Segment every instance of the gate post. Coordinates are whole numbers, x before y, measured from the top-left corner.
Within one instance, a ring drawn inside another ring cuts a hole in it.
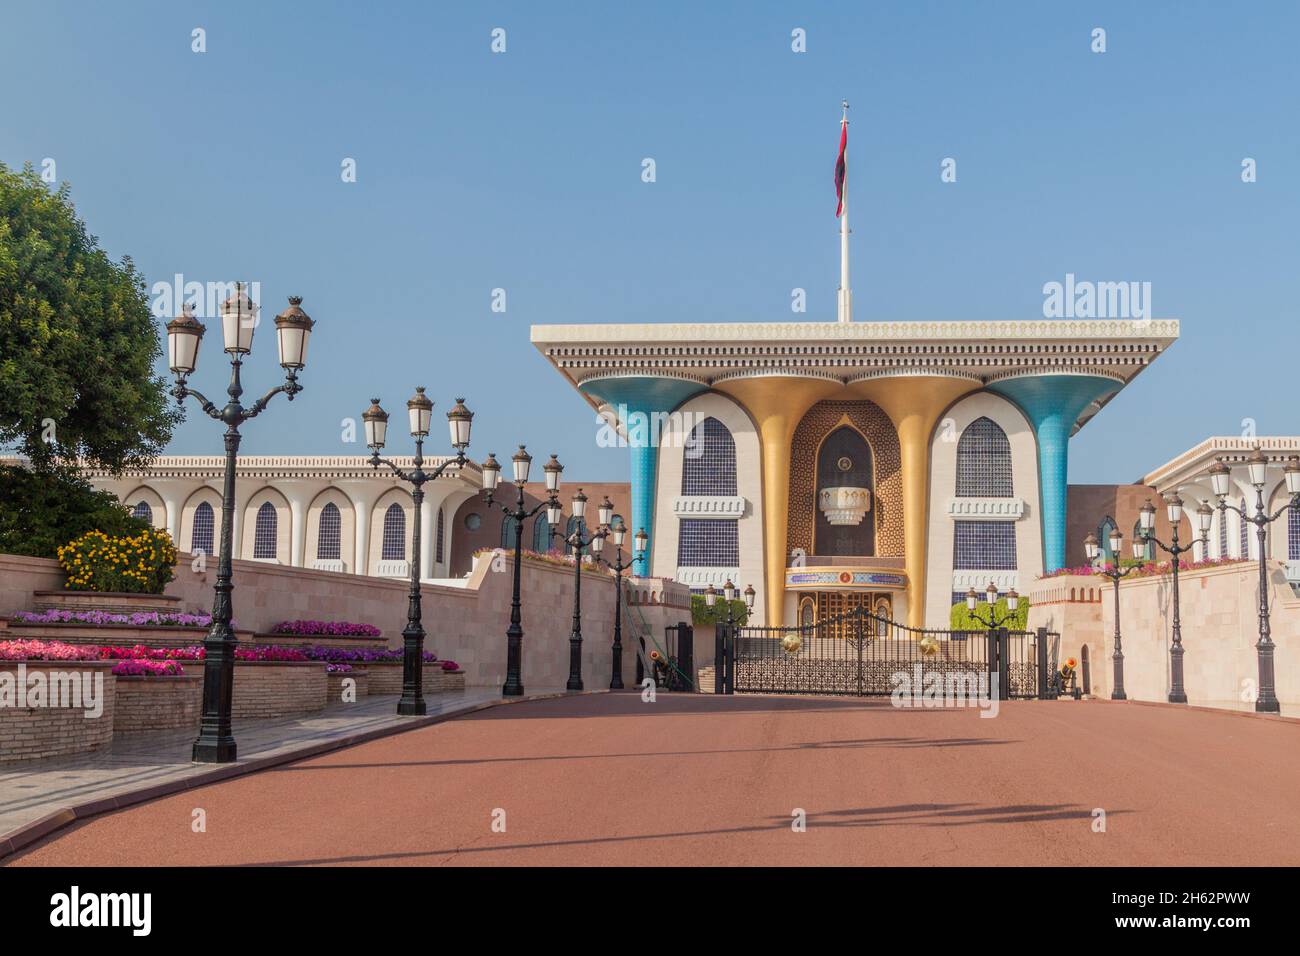
[[[859,607],[855,615],[856,621],[856,654],[857,658],[856,667],[856,688],[857,696],[864,696],[862,663],[864,632],[863,620],[866,609]]]
[[[678,622],[678,668],[681,678],[685,685],[680,689],[687,692],[694,692],[697,688],[697,678],[693,661],[693,626],[687,622]]]
[[[998,648],[999,700],[1011,700],[1011,690],[1009,674],[1010,655],[1009,638],[1009,630],[1005,627],[1000,627],[998,631]]]
[[[986,635],[986,664],[989,693],[993,694],[998,672],[998,644],[997,629],[990,629]]]
[[[715,623],[714,686],[714,694],[725,694],[725,684],[723,667],[725,663],[725,656],[724,633],[725,624]]]
[[[736,629],[734,625],[723,625],[725,635],[723,643],[724,649],[724,665],[725,669],[724,680],[724,693],[734,695],[736,646]]]
[[[1037,692],[1039,699],[1045,700],[1049,699],[1047,642],[1047,627],[1039,627],[1036,632],[1036,650]]]

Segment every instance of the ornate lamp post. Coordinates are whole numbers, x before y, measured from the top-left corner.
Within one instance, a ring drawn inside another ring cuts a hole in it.
[[[623,553],[622,549],[626,533],[626,527],[621,520],[609,530],[610,537],[616,548],[616,560],[612,562],[600,558],[599,551],[594,543],[592,548],[597,552],[596,559],[603,562],[615,572],[616,598],[612,649],[612,674],[609,689],[624,689],[621,674],[622,644],[621,625],[621,602],[623,579],[621,575],[633,565],[623,563]],[[643,531],[634,536],[634,562],[642,557],[648,537]]]
[[[1112,566],[1101,562],[1102,549],[1095,535],[1090,532],[1085,541],[1085,549],[1088,561],[1094,566],[1095,571],[1109,578],[1113,582],[1115,614],[1113,665],[1113,686],[1111,700],[1127,700],[1124,684],[1123,659],[1120,623],[1120,600],[1119,581],[1138,568],[1136,564],[1122,570],[1119,566],[1119,556],[1122,550],[1123,534],[1117,530],[1112,530],[1109,540],[1111,552],[1116,556],[1116,563]],[[1145,542],[1140,538],[1135,538],[1132,544],[1132,552],[1135,559],[1141,559],[1145,553]]]
[[[1181,555],[1193,550],[1196,540],[1184,546],[1179,544],[1179,528],[1183,514],[1183,501],[1176,492],[1166,499],[1168,517],[1172,527],[1172,542],[1168,546],[1154,536],[1154,529],[1156,509],[1149,499],[1140,510],[1140,529],[1142,542],[1151,541],[1171,556],[1173,583],[1173,612],[1171,658],[1171,687],[1168,697],[1170,703],[1187,703],[1183,680],[1184,670],[1183,662],[1184,650],[1181,640],[1179,573]],[[1197,512],[1203,548],[1208,549],[1208,533],[1214,512],[1203,502]]]
[[[447,417],[453,446],[458,453],[431,471],[424,471],[422,445],[429,432],[433,402],[426,397],[422,385],[407,403],[410,431],[416,446],[413,470],[406,471],[379,454],[385,444],[388,415],[379,404],[379,398],[372,398],[372,404],[362,415],[368,445],[372,450],[370,464],[375,471],[383,463],[398,479],[413,486],[414,517],[407,625],[403,632],[403,687],[397,710],[398,715],[422,715],[427,712],[422,690],[423,655],[425,633],[421,621],[422,614],[420,580],[421,548],[421,515],[425,483],[438,479],[452,464],[461,469],[467,461],[465,450],[468,446],[473,415],[459,397]]]
[[[736,599],[736,586],[728,578],[723,587],[722,593],[727,603],[727,618],[726,625],[729,629],[734,626],[734,606],[732,602]],[[706,606],[711,607],[715,606],[719,591],[710,583],[705,591]],[[744,597],[748,610],[752,611],[756,593],[750,584],[744,591]]]
[[[235,471],[240,440],[240,425],[261,413],[275,395],[283,393],[291,400],[302,388],[296,377],[305,364],[308,341],[314,322],[300,307],[302,297],[290,296],[288,308],[275,318],[280,364],[286,370],[286,381],[247,407],[242,405],[241,369],[243,357],[250,353],[258,309],[238,283],[235,292],[220,306],[224,349],[229,356],[232,370],[227,402],[221,409],[187,384],[187,378],[196,369],[198,348],[205,329],[188,306],[167,327],[170,367],[177,380],[172,392],[179,404],[192,395],[207,416],[226,425],[224,440],[226,455],[223,489],[220,555],[216,582],[211,626],[205,638],[203,705],[200,731],[191,755],[196,762],[222,763],[235,761],[237,750],[231,727],[235,640],[230,624],[232,617],[232,557],[235,504]]]
[[[1005,623],[1013,619],[1018,608],[1019,597],[1017,592],[1013,589],[1007,593],[1007,605],[1008,613],[1001,617],[995,618],[996,612],[995,606],[1000,594],[995,584],[991,582],[986,591],[986,598],[988,609],[988,619],[981,617],[978,610],[978,594],[973,587],[967,592],[966,599],[968,610],[978,623],[990,631],[1000,627]]]
[[[1284,469],[1285,482],[1290,501],[1271,515],[1266,512],[1263,493],[1267,475],[1267,459],[1258,445],[1247,463],[1249,481],[1256,489],[1256,507],[1253,515],[1226,502],[1230,480],[1230,469],[1219,459],[1209,470],[1213,490],[1217,498],[1221,522],[1226,516],[1226,510],[1230,509],[1240,515],[1242,520],[1255,524],[1258,544],[1259,564],[1259,590],[1257,658],[1259,689],[1255,705],[1256,712],[1280,713],[1280,704],[1275,694],[1274,677],[1274,643],[1271,639],[1270,611],[1267,592],[1266,535],[1268,525],[1292,509],[1300,509],[1300,457],[1290,456]]]
[[[574,533],[570,535],[552,530],[552,534],[562,537],[573,549],[574,559],[574,607],[570,643],[570,667],[565,689],[578,692],[584,688],[581,673],[581,585],[582,549],[590,547],[597,562],[606,536],[610,533],[608,525],[612,515],[613,505],[606,495],[598,509],[598,529],[589,535],[583,536],[587,498],[580,487],[571,502],[572,516],[576,521]]]
[[[524,691],[521,675],[521,650],[523,631],[521,625],[520,576],[522,560],[523,522],[546,507],[549,518],[559,521],[559,507],[556,500],[562,466],[554,455],[543,467],[548,498],[530,510],[525,508],[524,487],[528,479],[532,458],[526,451],[525,446],[521,445],[512,459],[512,477],[517,489],[517,501],[514,507],[504,504],[499,505],[505,516],[515,524],[515,546],[511,618],[507,633],[507,672],[502,691],[504,696],[521,696]],[[488,459],[481,466],[486,506],[492,507],[501,469],[493,454],[489,453]]]

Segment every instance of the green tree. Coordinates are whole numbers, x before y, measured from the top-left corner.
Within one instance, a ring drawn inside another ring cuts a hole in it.
[[[101,531],[112,537],[128,537],[137,535],[150,528],[149,522],[135,518],[111,493],[94,489],[72,469],[57,466],[50,470],[38,473],[23,467],[0,466],[0,552],[54,558],[59,547],[90,531]]]
[[[169,406],[165,380],[152,371],[161,353],[160,337],[149,308],[146,284],[127,256],[120,264],[111,260],[75,213],[66,184],[51,192],[28,163],[19,174],[0,164],[0,446],[18,449],[39,473],[79,459],[116,473],[128,466],[144,464],[163,450],[181,413]]]

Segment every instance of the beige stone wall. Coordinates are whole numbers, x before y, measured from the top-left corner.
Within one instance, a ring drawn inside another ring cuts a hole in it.
[[[1059,576],[1035,581],[1026,587],[1030,605],[1027,628],[1032,631],[1042,627],[1060,635],[1058,662],[1072,657],[1081,662],[1077,681],[1081,690],[1085,687],[1081,663],[1088,660],[1088,692],[1095,696],[1108,698],[1112,690],[1111,679],[1110,649],[1103,638],[1101,610],[1103,602],[1114,601],[1109,579],[1097,576]]]
[[[399,647],[407,611],[407,582],[247,561],[234,561],[234,617],[239,631],[266,631],[282,620],[301,618],[369,623],[381,629],[388,646]],[[455,660],[465,669],[469,686],[501,686],[505,676],[506,640],[512,589],[512,557],[504,555],[495,560],[481,560],[462,587],[426,583],[422,589],[426,648],[444,659]],[[573,600],[572,566],[526,561],[521,571],[524,682],[526,688],[561,688],[567,679]],[[613,575],[584,572],[582,597],[583,675],[589,689],[609,685],[614,604]],[[63,587],[63,576],[53,560],[0,555],[0,617],[33,607],[33,591]],[[684,587],[654,579],[628,579],[628,593],[638,595],[638,619],[659,636],[667,624],[690,619]],[[210,560],[203,571],[195,571],[187,555],[182,557],[167,593],[179,597],[184,610],[207,611],[211,606],[217,563]],[[634,677],[635,655],[624,651],[623,681],[630,686]],[[633,635],[625,628],[625,647],[631,647]]]
[[[1257,685],[1256,642],[1258,638],[1258,565],[1252,562],[1180,573],[1180,594],[1185,688],[1190,704],[1240,710],[1254,710],[1251,694]],[[1168,655],[1172,623],[1172,577],[1166,576],[1126,580],[1119,589],[1126,690],[1131,700],[1167,700],[1169,681]],[[1283,566],[1275,561],[1269,564],[1268,593],[1272,610],[1271,625],[1275,651],[1276,691],[1284,715],[1300,716],[1300,602],[1286,582]],[[1101,619],[1108,660],[1114,619],[1111,601],[1101,602]]]

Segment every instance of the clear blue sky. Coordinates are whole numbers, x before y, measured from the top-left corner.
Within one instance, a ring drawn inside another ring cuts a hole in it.
[[[477,413],[472,453],[502,455],[524,440],[539,457],[558,451],[573,478],[625,479],[627,451],[596,448],[594,415],[526,340],[530,323],[789,321],[791,288],[808,289],[808,319],[833,321],[839,260],[832,179],[840,99],[850,100],[855,318],[889,320],[1040,319],[1044,284],[1072,272],[1082,279],[1151,281],[1155,317],[1182,319],[1182,339],[1072,442],[1071,481],[1129,481],[1210,434],[1236,434],[1247,417],[1264,433],[1296,433],[1297,217],[1300,212],[1300,69],[1295,52],[1300,6],[1294,3],[843,3],[795,4],[69,3],[8,4],[0,22],[0,160],[11,166],[53,158],[91,230],[114,258],[129,253],[149,280],[256,278],[274,312],[296,292],[317,322],[303,394],[246,427],[245,452],[360,454],[340,441],[340,423],[378,393],[394,413],[421,383],[444,411],[459,393]],[[220,453],[218,430],[191,412],[169,449],[175,453]],[[273,335],[263,326],[248,370],[253,391],[278,382]],[[195,385],[219,394],[225,378],[210,336]],[[939,162],[955,157],[959,181],[940,183]],[[1258,161],[1258,183],[1241,183],[1242,158]],[[1092,28],[1107,29],[1107,53],[1090,52]],[[507,53],[490,52],[492,28],[506,29]],[[489,310],[494,287],[507,289],[507,313]],[[642,158],[657,160],[657,183],[641,182]],[[190,52],[193,28],[206,29],[207,53]],[[793,28],[806,29],[808,53],[791,52]],[[358,182],[341,182],[343,158],[356,158]],[[391,450],[408,450],[399,428]]]

